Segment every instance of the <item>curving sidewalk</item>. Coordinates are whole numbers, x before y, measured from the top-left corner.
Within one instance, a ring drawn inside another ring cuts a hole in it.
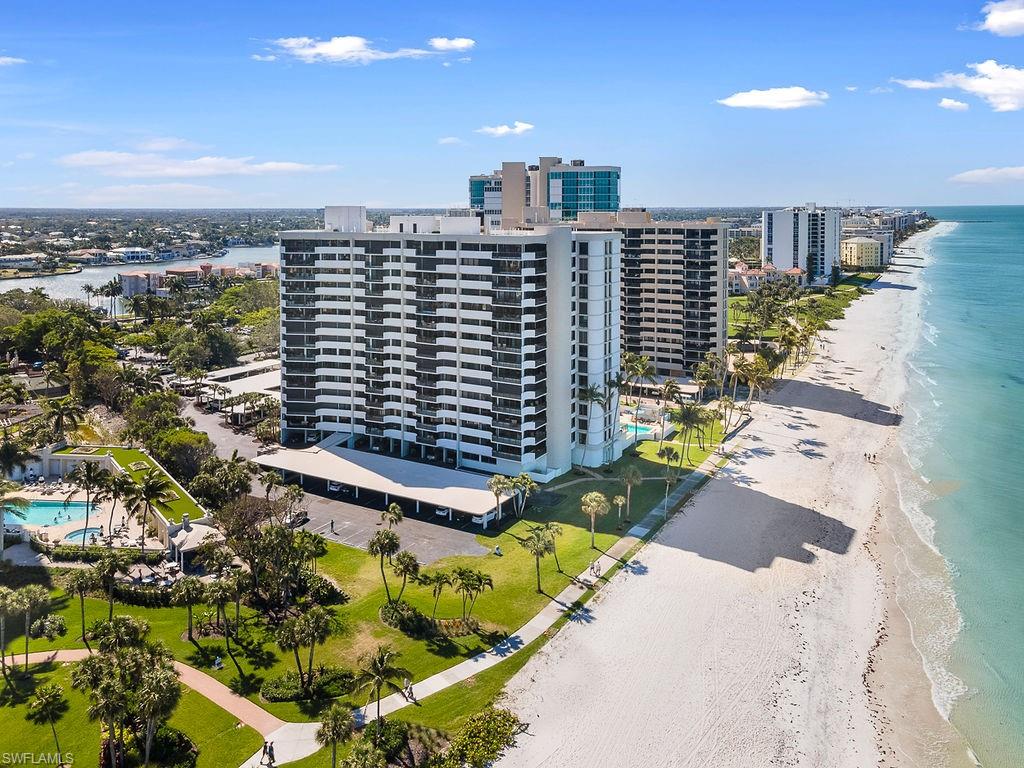
[[[319,722],[285,722],[238,694],[205,672],[175,660],[181,682],[259,732],[265,740],[274,744],[275,765],[296,761],[314,753],[321,748],[316,739]],[[592,576],[585,571],[546,605],[543,609],[515,633],[486,651],[416,683],[413,691],[419,700],[444,690],[498,664],[516,653],[545,633],[564,615],[585,622],[590,620],[587,606],[572,608],[584,590],[594,586]],[[713,453],[669,493],[667,511],[663,500],[597,559],[602,575],[621,562],[620,557],[650,534],[666,516],[666,512],[675,508],[702,482],[717,472],[726,457],[724,443],[721,454]],[[78,661],[90,654],[86,648],[29,653],[29,663]],[[402,694],[396,693],[380,700],[381,716],[393,713],[411,704]],[[355,712],[357,722],[364,723],[376,716],[376,703],[371,703]],[[259,768],[263,764],[261,748],[239,768]],[[734,443],[739,430],[735,430],[729,443]]]

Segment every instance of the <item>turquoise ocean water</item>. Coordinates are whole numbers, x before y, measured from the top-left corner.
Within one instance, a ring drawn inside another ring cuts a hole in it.
[[[915,503],[929,521],[932,542],[946,560],[961,622],[955,638],[940,661],[951,676],[936,683],[939,706],[970,742],[979,762],[986,767],[1024,767],[1024,418],[1024,206],[929,208],[939,220],[959,222],[951,233],[931,240],[921,287],[922,334],[908,358],[908,382],[902,438],[906,455],[930,491]]]

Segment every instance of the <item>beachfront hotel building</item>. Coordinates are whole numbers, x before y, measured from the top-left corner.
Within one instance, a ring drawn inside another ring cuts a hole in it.
[[[581,393],[593,384],[606,391],[618,374],[620,357],[620,233],[608,230],[574,231],[570,226],[540,226],[527,230],[488,230],[476,216],[393,216],[385,230],[370,230],[364,207],[327,207],[324,230],[281,232],[282,382],[282,441],[287,445],[335,446],[454,467],[513,475],[523,471],[548,479],[578,464],[597,466],[620,456],[618,411],[613,396],[600,406],[581,401]]]
[[[858,270],[863,269],[879,269],[884,265],[883,258],[883,244],[878,240],[870,237],[859,236],[841,240],[841,265],[845,268]]]
[[[689,377],[708,352],[723,356],[727,340],[727,286],[729,225],[719,220],[693,221],[654,220],[645,209],[628,209],[615,213],[580,213],[575,226],[581,231],[592,229],[618,231],[622,236],[621,257],[622,269],[621,350],[649,357],[658,376]]]
[[[472,175],[469,179],[469,208],[483,214],[485,227],[491,229],[512,227],[523,222],[574,221],[581,212],[615,212],[620,206],[621,167],[615,166],[589,166],[579,159],[565,163],[558,156],[540,157],[537,164],[528,165],[522,162],[503,162],[501,168],[489,174]]]
[[[778,269],[784,271],[794,267],[805,271],[809,283],[820,282],[830,276],[833,265],[839,264],[839,246],[841,235],[841,209],[820,207],[809,202],[806,206],[762,211],[761,265],[773,264]]]

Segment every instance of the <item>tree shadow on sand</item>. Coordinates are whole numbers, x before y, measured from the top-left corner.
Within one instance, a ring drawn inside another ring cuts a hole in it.
[[[770,567],[776,559],[783,558],[799,563],[810,564],[817,558],[814,548],[845,555],[849,550],[855,531],[837,519],[800,505],[791,503],[750,488],[728,481],[728,475],[720,473],[720,482],[711,487],[696,515],[692,506],[688,517],[667,528],[658,539],[658,544],[693,552],[700,557],[721,562],[749,571]],[[694,536],[690,526],[700,526],[700,535]]]
[[[886,405],[866,399],[858,393],[818,383],[800,380],[791,380],[772,395],[771,402],[776,405],[797,407],[807,410],[816,410],[835,414],[879,425],[894,426],[901,423],[902,417]],[[827,403],[827,407],[822,407],[822,403]]]

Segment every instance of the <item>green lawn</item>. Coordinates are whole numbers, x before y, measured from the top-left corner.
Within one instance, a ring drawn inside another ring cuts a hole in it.
[[[835,289],[833,296],[828,296],[823,293],[813,293],[805,295],[800,301],[800,306],[806,306],[813,301],[826,319],[842,319],[845,310],[859,295],[857,289],[868,286],[880,277],[880,273],[862,272],[844,278]],[[729,322],[729,339],[743,338],[743,332],[748,319],[746,312],[747,296],[732,296],[728,298]],[[780,330],[777,325],[763,331],[762,339],[767,341],[777,339]]]
[[[158,468],[156,462],[142,450],[112,446],[83,446],[87,448],[99,448],[97,454],[109,453],[117,464],[130,476],[135,480],[139,480],[150,468]],[[178,498],[165,503],[157,503],[156,507],[167,520],[173,523],[179,523],[185,513],[193,520],[201,519],[206,514],[186,493],[180,484],[167,473],[162,472],[171,483]],[[56,453],[66,455],[75,453],[76,446],[69,446]],[[129,467],[139,462],[143,463],[147,466],[134,470]]]
[[[335,609],[341,629],[316,651],[315,662],[356,668],[362,655],[380,643],[388,643],[401,653],[400,663],[419,681],[483,651],[525,624],[554,596],[572,583],[568,574],[582,573],[597,554],[590,546],[589,520],[578,511],[582,494],[600,490],[610,499],[626,491],[620,477],[627,467],[637,465],[649,479],[633,489],[633,520],[639,519],[659,502],[664,490],[657,441],[643,441],[636,456],[630,451],[598,479],[569,473],[546,485],[522,519],[502,531],[489,531],[476,537],[490,554],[446,558],[431,565],[429,570],[469,567],[489,573],[495,588],[479,597],[473,615],[483,624],[478,634],[448,639],[416,640],[380,623],[377,612],[385,600],[378,561],[360,550],[331,543],[317,570],[337,581],[350,596],[350,602]],[[258,693],[263,680],[293,669],[293,657],[281,653],[258,613],[243,606],[244,629],[241,643],[233,643],[234,659],[227,654],[222,640],[202,637],[192,644],[182,638],[186,625],[185,608],[146,608],[116,604],[115,612],[145,618],[151,625],[150,637],[165,642],[176,658],[201,669],[286,721],[316,720],[326,703],[266,703]],[[510,660],[402,713],[403,719],[432,728],[452,729],[488,702],[535,649],[533,645]],[[259,747],[259,735],[246,729],[235,729],[232,717],[196,695],[188,694],[172,724],[185,730],[203,750],[201,765],[229,764],[235,752],[247,757]],[[43,639],[30,640],[30,650],[81,647],[79,601],[60,590],[60,572],[38,570],[34,578],[52,590],[54,611],[66,617],[69,633],[52,644]],[[564,529],[556,544],[563,573],[559,573],[551,556],[541,560],[543,594],[537,594],[533,558],[519,543],[532,522],[558,521]],[[597,522],[597,548],[608,549],[622,534],[615,506]],[[433,612],[433,598],[427,588],[410,584],[402,597],[428,615]],[[458,617],[462,598],[447,588],[438,603],[438,617]],[[101,598],[86,599],[86,625],[107,616],[107,605]],[[25,640],[18,634],[19,621],[8,621],[8,649],[23,652]],[[326,765],[330,756],[320,753],[299,765]],[[197,714],[195,724],[189,724],[186,715],[207,705],[213,711]],[[706,454],[693,446],[690,457],[696,467]],[[350,696],[346,701],[355,707],[365,703],[364,696]],[[218,655],[225,663],[221,670],[211,668]],[[393,593],[399,584],[387,568]],[[195,610],[197,622],[207,609],[199,606]],[[503,556],[491,554],[495,545],[501,545]],[[83,702],[73,702],[73,711],[80,712]]]
[[[68,707],[55,725],[62,752],[75,764],[93,765],[100,747],[100,725],[88,719],[88,696],[70,687],[71,664],[33,665],[31,678],[20,677],[18,681],[19,695],[13,696],[8,690],[0,694],[0,731],[4,753],[53,753],[56,748],[50,726],[33,724],[26,718],[32,690],[45,683],[58,683],[63,689]],[[197,693],[184,687],[182,697],[170,721],[170,725],[186,733],[196,745],[200,752],[198,764],[199,768],[219,768],[239,765],[261,747],[262,736],[247,726],[238,727],[234,717]]]
[[[240,724],[235,717],[192,690],[185,688],[180,702],[168,724],[187,734],[199,750],[197,768],[233,768],[241,764],[262,747],[263,739],[261,734],[252,728]]]

